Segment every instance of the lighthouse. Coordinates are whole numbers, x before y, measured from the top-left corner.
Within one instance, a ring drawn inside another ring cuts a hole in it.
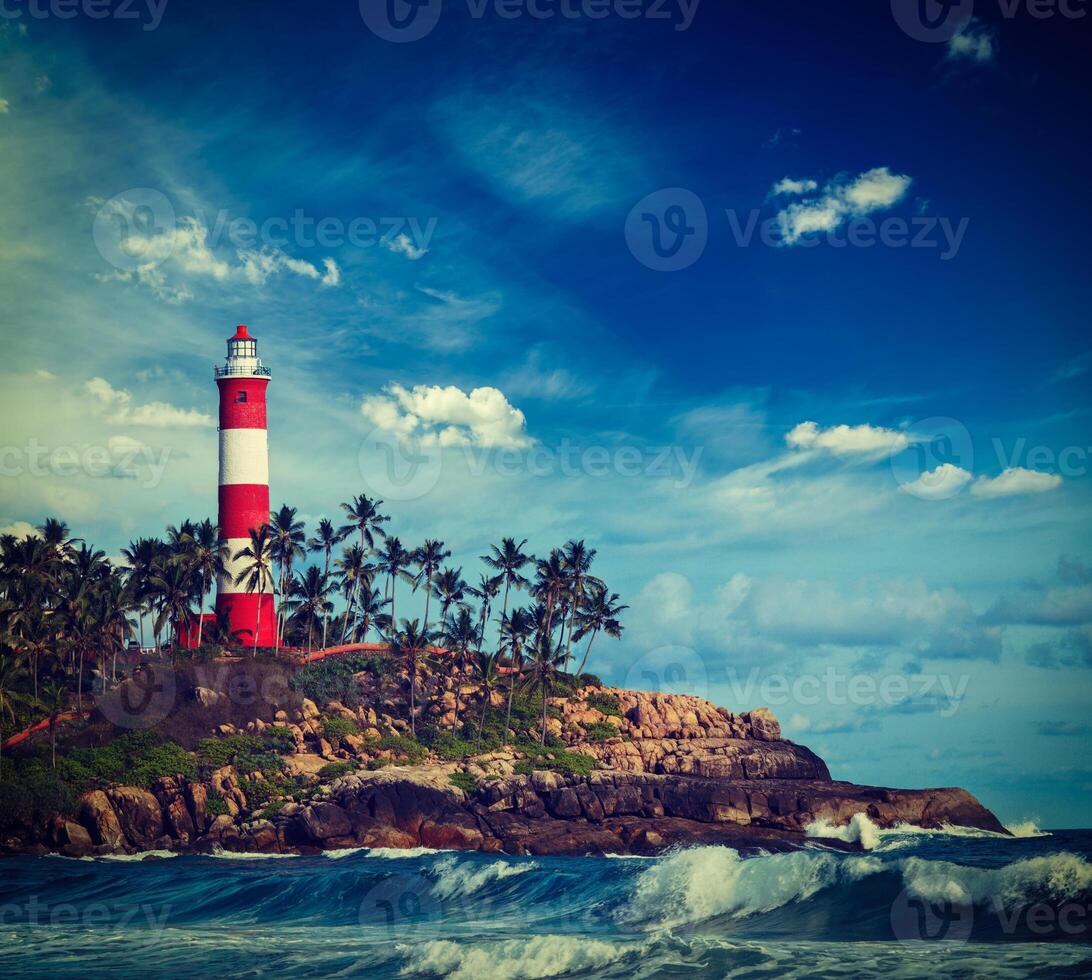
[[[236,584],[236,578],[252,560],[235,558],[236,553],[250,545],[249,533],[270,522],[266,396],[270,373],[258,357],[256,340],[249,335],[246,325],[240,325],[227,341],[227,356],[224,365],[214,369],[219,396],[219,528],[229,550],[224,569],[218,579],[216,605],[217,613],[226,613],[231,628],[251,644],[257,628],[257,646],[274,646],[276,641],[275,601],[271,581],[266,592],[247,592],[246,583]]]

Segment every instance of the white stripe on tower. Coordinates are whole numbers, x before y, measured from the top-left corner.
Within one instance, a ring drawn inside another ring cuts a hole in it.
[[[254,428],[234,428],[220,430],[219,461],[219,485],[223,486],[243,484],[256,485],[269,485],[267,430]]]

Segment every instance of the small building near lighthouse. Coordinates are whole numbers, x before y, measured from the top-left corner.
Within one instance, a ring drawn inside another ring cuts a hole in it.
[[[228,556],[217,584],[216,610],[218,616],[225,617],[232,631],[246,643],[261,646],[275,646],[277,626],[272,580],[263,586],[266,591],[248,591],[246,582],[236,581],[253,561],[234,557],[250,544],[250,532],[268,524],[270,519],[266,393],[271,374],[258,355],[256,339],[250,335],[245,325],[239,325],[227,342],[227,355],[224,365],[213,369],[219,392],[219,529],[226,546]]]

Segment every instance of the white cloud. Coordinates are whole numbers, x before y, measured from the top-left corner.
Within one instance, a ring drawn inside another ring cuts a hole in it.
[[[798,195],[810,192],[816,190],[818,186],[817,182],[811,179],[805,179],[799,180],[786,177],[776,183],[771,190],[771,196],[786,195]]]
[[[332,258],[327,257],[323,259],[323,264],[325,271],[320,281],[322,286],[334,287],[339,285],[341,281],[341,273],[339,267]]]
[[[892,173],[887,167],[880,167],[861,173],[857,178],[836,180],[827,184],[819,196],[789,205],[778,213],[777,219],[786,243],[792,246],[808,233],[833,231],[850,219],[865,216],[875,211],[890,208],[904,197],[912,182],[909,176]],[[816,190],[819,184],[812,180],[790,180],[786,178],[774,186],[774,193],[802,194]]]
[[[477,388],[467,393],[455,386],[416,385],[411,389],[392,383],[384,389],[385,394],[365,397],[361,406],[362,414],[376,426],[394,434],[419,441],[424,445],[455,446],[477,446],[485,448],[527,448],[534,442],[526,433],[526,420],[523,412],[511,405],[500,390],[490,387]]]
[[[805,421],[794,427],[785,437],[786,442],[792,449],[807,450],[823,450],[838,456],[861,456],[877,458],[900,451],[910,443],[906,433],[867,424],[852,426],[843,424],[822,430],[815,421]]]
[[[0,114],[7,114],[10,110],[10,103],[5,98],[0,98]]]
[[[39,382],[46,383],[57,380],[57,376],[48,370],[42,369],[36,369],[33,374],[34,380]]]
[[[997,52],[997,36],[994,30],[975,18],[970,18],[949,40],[947,46],[947,59],[951,61],[964,60],[979,64],[985,64],[994,60]]]
[[[0,528],[0,536],[5,536],[12,535],[18,539],[23,539],[29,537],[40,537],[39,531],[32,525],[25,521],[19,520]]]
[[[974,477],[971,473],[951,463],[942,463],[932,470],[923,472],[916,480],[900,485],[900,490],[922,499],[947,499],[959,493]]]
[[[1055,489],[1061,485],[1063,479],[1058,475],[1039,472],[1020,467],[1010,467],[994,478],[982,476],[971,487],[972,495],[985,498],[992,498],[1048,492]]]
[[[155,401],[140,405],[133,405],[131,393],[123,389],[115,389],[107,380],[96,376],[84,384],[84,389],[96,407],[105,412],[112,423],[163,428],[210,427],[216,424],[211,416],[194,410],[178,408],[167,403]]]
[[[416,261],[428,254],[429,249],[416,246],[406,234],[402,233],[397,236],[393,239],[385,241],[385,245],[392,253],[404,255],[408,259],[412,261]]]

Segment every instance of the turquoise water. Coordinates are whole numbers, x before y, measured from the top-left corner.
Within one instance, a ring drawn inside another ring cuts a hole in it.
[[[1092,831],[1059,831],[1027,838],[907,833],[883,834],[865,854],[845,854],[817,847],[787,854],[743,856],[726,847],[699,847],[652,859],[504,857],[449,852],[360,850],[288,858],[182,857],[143,860],[20,858],[0,861],[0,974],[13,977],[290,976],[513,978],[564,977],[1044,976],[1092,976]]]

